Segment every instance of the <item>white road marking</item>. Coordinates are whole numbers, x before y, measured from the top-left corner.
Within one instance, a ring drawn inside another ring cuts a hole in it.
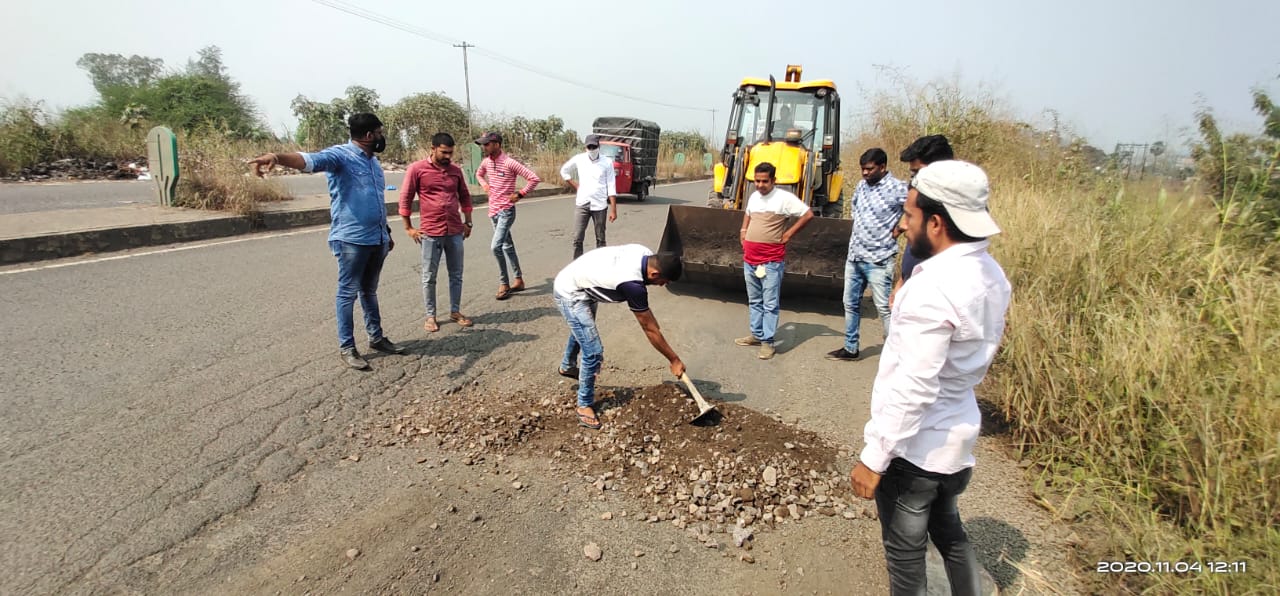
[[[105,262],[159,254],[165,254],[244,242],[294,236],[328,230],[329,224],[324,224],[286,232],[259,234],[253,234],[225,240],[192,244],[169,248],[150,250],[143,250],[126,254],[49,264],[10,270],[0,270],[0,276],[32,272]],[[574,197],[566,194],[519,201],[517,205],[538,203]],[[676,186],[701,183],[706,183],[704,180],[668,184],[662,186]],[[400,216],[388,216],[388,221],[398,221]]]
[[[292,236],[326,230],[330,227],[327,224],[287,232],[264,234],[254,234],[226,240],[193,244],[170,248],[140,251],[127,254],[50,264],[13,270],[0,271],[0,276],[14,274],[38,271],[105,262],[158,254],[163,254],[258,240]]]

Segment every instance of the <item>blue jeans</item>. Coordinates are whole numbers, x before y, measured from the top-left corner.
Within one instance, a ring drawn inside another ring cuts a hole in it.
[[[755,275],[755,267],[744,262],[744,274],[747,290],[750,316],[749,326],[752,336],[764,343],[773,343],[780,316],[780,290],[786,263],[779,261],[764,264],[766,275],[763,279]]]
[[[603,359],[603,346],[595,322],[597,303],[593,301],[573,301],[556,294],[554,298],[556,304],[569,327],[570,332],[560,366],[560,370],[568,370],[579,363],[579,386],[577,394],[577,407],[590,407],[594,402],[595,380]]]
[[[359,245],[335,240],[328,243],[338,263],[338,280],[336,297],[337,334],[341,349],[355,348],[354,329],[354,304],[358,295],[363,312],[366,327],[371,343],[383,338],[377,294],[380,274],[386,257],[390,249],[389,244],[373,245]]]
[[[490,248],[497,260],[499,271],[499,281],[501,285],[509,285],[508,268],[509,262],[512,276],[518,279],[522,278],[522,274],[512,235],[511,229],[516,219],[516,206],[511,206],[490,218],[494,227],[494,233]]]
[[[980,594],[980,570],[975,553],[963,527],[957,507],[957,498],[966,488],[972,474],[972,467],[952,474],[939,474],[926,471],[901,458],[894,458],[874,493],[881,526],[892,595],[926,595],[926,565],[927,541],[932,540],[944,560],[951,593],[957,596]]]
[[[861,300],[865,287],[870,284],[873,299],[883,326],[885,338],[887,338],[890,322],[890,313],[889,296],[891,292],[894,278],[893,265],[895,261],[891,258],[879,263],[870,263],[862,261],[846,261],[844,287],[845,334],[846,338],[844,349],[852,354],[858,352],[860,339],[860,312]]]
[[[462,292],[463,259],[464,255],[463,245],[464,239],[462,234],[434,237],[422,236],[422,283],[427,317],[436,317],[436,280],[442,253],[445,258],[449,279],[450,313],[459,312]]]

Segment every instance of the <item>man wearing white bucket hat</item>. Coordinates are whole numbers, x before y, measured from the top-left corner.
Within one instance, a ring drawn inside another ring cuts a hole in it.
[[[931,540],[943,556],[952,594],[978,594],[980,569],[956,508],[957,498],[969,482],[975,462],[973,455],[981,420],[973,389],[984,377],[1002,338],[1012,289],[1003,271],[988,252],[988,238],[1001,231],[988,211],[989,181],[982,169],[965,161],[947,160],[926,165],[912,181],[904,211],[908,250],[922,260],[897,295],[890,328],[872,391],[871,418],[864,428],[865,445],[850,476],[857,495],[877,502],[892,594],[924,594],[926,543]]]

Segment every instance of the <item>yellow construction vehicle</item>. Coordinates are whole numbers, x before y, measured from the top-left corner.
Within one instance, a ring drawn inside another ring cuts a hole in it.
[[[802,67],[788,64],[784,80],[744,78],[735,91],[721,160],[714,168],[714,180],[707,207],[670,206],[660,249],[683,255],[687,281],[733,287],[744,286],[741,246],[738,241],[743,208],[753,190],[754,167],[767,161],[776,167],[776,185],[797,195],[819,216],[788,244],[786,273],[783,282],[783,293],[820,293],[839,297],[852,222],[841,218],[843,177],[840,171],[840,99],[833,80],[802,80]]]

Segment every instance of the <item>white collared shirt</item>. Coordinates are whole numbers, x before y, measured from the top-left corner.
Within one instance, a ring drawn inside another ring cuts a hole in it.
[[[562,167],[560,172],[563,179],[567,181],[571,179],[575,170],[578,177],[578,187],[575,205],[589,205],[592,212],[608,208],[608,197],[616,195],[616,177],[613,159],[601,153],[595,161],[591,160],[587,153],[583,152],[569,159]]]
[[[871,418],[864,428],[865,445],[859,457],[870,470],[883,473],[893,458],[900,457],[925,470],[947,475],[974,466],[973,448],[978,437],[981,419],[973,389],[984,377],[1001,341],[1012,289],[1000,265],[988,253],[989,241],[985,241],[957,244],[920,263],[898,293],[872,393]]]

